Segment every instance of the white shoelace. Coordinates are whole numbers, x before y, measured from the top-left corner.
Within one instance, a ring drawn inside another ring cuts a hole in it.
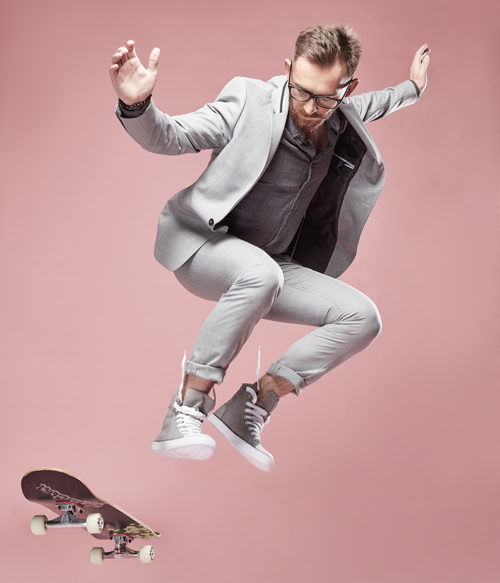
[[[247,385],[246,390],[251,396],[252,401],[247,401],[244,411],[244,420],[254,438],[260,441],[260,434],[265,423],[269,422],[270,416],[266,410],[256,405],[257,398],[257,394],[252,387],[248,386]]]
[[[259,393],[260,389],[259,380],[260,373],[261,353],[260,344],[258,347],[258,356],[256,374],[256,380],[257,390]]]
[[[182,435],[194,434],[202,433],[201,428],[201,422],[207,417],[203,413],[192,407],[181,405],[176,402],[174,404],[174,408],[177,414],[175,420],[177,428]]]
[[[197,434],[202,433],[201,428],[201,424],[207,416],[195,408],[180,404],[182,401],[182,390],[185,371],[186,353],[186,349],[185,349],[181,365],[182,371],[181,379],[176,402],[174,402],[174,410],[177,412],[175,421],[178,429],[182,435]]]

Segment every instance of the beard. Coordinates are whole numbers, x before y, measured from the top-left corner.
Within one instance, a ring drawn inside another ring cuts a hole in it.
[[[302,111],[298,111],[292,98],[290,101],[290,113],[292,120],[296,127],[302,131],[307,138],[311,138],[317,131],[327,120],[332,115],[333,111],[330,112],[325,116],[318,115],[317,113],[307,117]]]

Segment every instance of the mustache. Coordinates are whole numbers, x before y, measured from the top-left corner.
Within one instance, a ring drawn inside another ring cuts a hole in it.
[[[325,116],[318,114],[310,115],[303,113],[302,112],[302,117],[306,119],[312,119],[310,120],[317,119],[325,119],[329,116]]]
[[[304,121],[308,121],[306,122],[313,121],[326,121],[326,118],[324,118],[320,116],[303,116]]]

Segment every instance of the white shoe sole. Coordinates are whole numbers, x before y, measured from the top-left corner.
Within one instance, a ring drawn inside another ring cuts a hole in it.
[[[271,453],[266,450],[261,446],[257,449],[238,436],[233,432],[216,416],[212,414],[208,417],[208,421],[249,461],[255,467],[263,471],[269,471],[274,467],[275,463],[274,459]]]
[[[214,452],[216,444],[214,440],[210,436],[203,434],[193,436],[188,436],[181,438],[167,441],[153,442],[151,449],[154,453],[157,453],[165,457],[176,458],[181,458],[197,460],[204,460],[210,458]]]

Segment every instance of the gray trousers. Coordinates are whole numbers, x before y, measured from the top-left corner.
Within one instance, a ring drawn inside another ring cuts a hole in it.
[[[296,394],[335,367],[368,346],[381,331],[381,319],[376,306],[371,299],[350,285],[287,260],[282,256],[271,256],[259,248],[232,235],[221,233],[209,240],[184,264],[174,272],[179,282],[189,291],[202,298],[218,302],[202,325],[192,353],[186,365],[185,372],[218,383],[222,382],[228,366],[237,355],[260,318],[317,327],[290,346],[287,352],[269,366],[266,373],[284,378],[294,385]]]

